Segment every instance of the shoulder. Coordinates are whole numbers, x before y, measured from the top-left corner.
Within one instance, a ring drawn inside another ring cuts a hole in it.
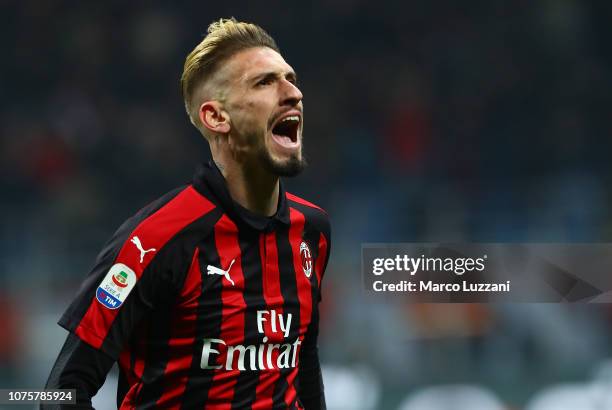
[[[172,190],[139,210],[136,214],[127,220],[125,224],[129,225],[132,234],[150,238],[155,242],[164,241],[175,235],[191,224],[214,211],[216,207],[212,202],[200,194],[190,184]]]
[[[209,200],[196,191],[190,184],[174,189],[148,204],[124,222],[115,233],[105,248],[112,253],[119,253],[118,259],[139,259],[141,249],[156,249],[156,254],[171,241],[175,241],[188,236],[190,232],[197,232],[201,234],[206,231],[207,226],[214,226],[214,221],[216,206]]]
[[[329,214],[323,208],[292,193],[285,192],[288,206],[304,214],[307,220],[317,227],[326,237],[329,237],[330,229],[330,225]]]

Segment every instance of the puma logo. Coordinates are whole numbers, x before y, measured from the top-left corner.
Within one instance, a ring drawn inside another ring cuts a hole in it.
[[[214,274],[224,276],[232,285],[233,286],[235,285],[234,281],[230,278],[229,272],[231,268],[235,261],[235,260],[236,259],[232,260],[227,270],[223,270],[214,266],[210,265],[207,266],[207,273],[208,275],[212,275]]]
[[[145,254],[149,252],[153,252],[157,250],[155,248],[151,248],[146,250],[144,250],[140,240],[137,236],[134,236],[131,240],[131,241],[137,248],[140,252],[140,263],[142,263],[144,259]]]

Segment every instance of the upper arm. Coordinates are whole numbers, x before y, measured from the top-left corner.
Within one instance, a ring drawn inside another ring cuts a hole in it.
[[[187,271],[193,250],[184,238],[192,223],[211,211],[215,207],[190,188],[186,188],[152,212],[137,215],[126,222],[115,234],[100,254],[94,267],[81,287],[75,299],[58,322],[89,345],[116,359],[136,328],[145,316],[154,309],[164,305],[178,290]]]

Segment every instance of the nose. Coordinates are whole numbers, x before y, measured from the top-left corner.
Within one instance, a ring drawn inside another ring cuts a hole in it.
[[[303,99],[303,95],[299,88],[295,84],[285,79],[281,82],[282,84],[282,94],[281,105],[286,105],[295,106]]]

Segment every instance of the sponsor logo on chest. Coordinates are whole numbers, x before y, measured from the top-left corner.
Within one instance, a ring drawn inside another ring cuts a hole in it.
[[[263,336],[262,343],[255,345],[228,345],[224,340],[214,338],[204,339],[200,367],[206,370],[258,370],[265,370],[293,368],[297,366],[297,356],[298,348],[301,343],[300,337],[296,337],[294,341],[285,343],[268,343],[268,336]],[[281,333],[283,340],[289,337],[292,313],[284,315],[273,310],[259,310],[256,315],[257,327],[259,334],[265,334],[267,329],[272,334]]]

